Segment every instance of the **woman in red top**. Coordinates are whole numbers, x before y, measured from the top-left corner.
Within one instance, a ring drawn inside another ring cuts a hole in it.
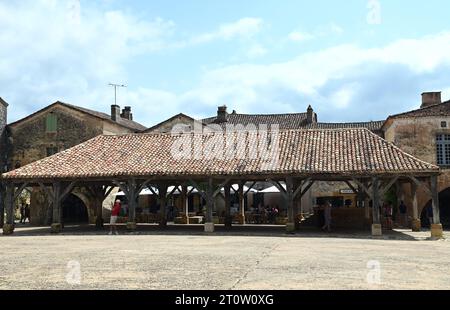
[[[112,209],[110,223],[110,230],[109,235],[112,235],[114,230],[116,235],[118,235],[118,233],[116,225],[117,219],[120,213],[121,209],[121,201],[117,199]]]

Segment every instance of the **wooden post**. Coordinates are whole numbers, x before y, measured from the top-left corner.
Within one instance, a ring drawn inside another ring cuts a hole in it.
[[[205,228],[204,226],[205,232],[214,232],[213,214],[214,200],[213,182],[212,178],[208,178],[208,182],[206,194],[206,215]]]
[[[5,207],[5,190],[4,185],[0,183],[0,228],[3,228],[4,223],[5,219],[4,217]]]
[[[243,225],[246,223],[245,214],[245,206],[244,187],[245,182],[240,182],[239,185],[238,193],[239,199],[239,222],[242,226]]]
[[[443,229],[442,225],[440,221],[440,213],[439,196],[438,189],[437,176],[433,175],[435,176],[431,176],[430,181],[430,187],[432,199],[433,218],[433,222],[431,226],[431,237],[434,238],[442,238],[443,236]]]
[[[102,199],[99,197],[95,197],[96,211],[96,228],[101,229],[99,228],[103,228],[104,223],[103,216],[103,199]]]
[[[167,227],[167,212],[166,208],[167,204],[167,196],[168,186],[165,184],[161,184],[163,185],[158,186],[158,193],[160,204],[160,221],[159,225],[162,229],[163,228]]]
[[[382,231],[380,215],[380,207],[379,186],[379,181],[378,177],[374,177],[372,180],[372,186],[373,196],[372,198],[373,202],[372,211],[373,215],[372,234],[374,236],[380,236],[382,235]]]
[[[53,193],[52,202],[52,219],[51,232],[54,233],[58,233],[62,231],[62,216],[61,191],[61,182],[57,181],[53,183],[52,188],[53,188],[52,195]]]
[[[224,187],[225,207],[225,226],[227,229],[231,229],[232,225],[231,208],[231,195],[230,190],[231,192],[231,187],[230,183],[226,183]]]
[[[6,185],[5,196],[6,218],[6,222],[3,226],[3,233],[4,235],[8,235],[13,234],[15,225],[14,216],[14,186],[11,182]]]
[[[128,201],[128,221],[126,225],[127,230],[132,231],[136,230],[137,225],[136,224],[136,212],[137,200],[139,193],[136,192],[138,191],[136,181],[133,177],[132,179],[128,180],[127,185],[128,183],[128,193],[127,197]]]
[[[295,231],[294,209],[294,192],[293,181],[292,177],[287,177],[286,180],[286,198],[287,208],[288,218],[288,222],[286,226],[286,230],[287,232],[291,232]]]
[[[418,213],[418,204],[417,189],[417,185],[415,182],[411,181],[410,185],[411,189],[412,203],[412,223],[411,221],[412,231],[413,231],[417,232],[421,230],[421,220]]]
[[[184,185],[182,186],[181,197],[181,202],[183,210],[183,221],[185,224],[189,224],[189,214],[188,195],[188,190],[186,185]]]
[[[404,218],[403,219],[403,215],[399,216],[401,214],[400,211],[399,207],[402,201],[404,201],[404,196],[401,182],[397,180],[396,184],[396,188],[397,206],[397,215],[395,219],[398,224],[400,224],[401,227],[405,227],[406,226],[406,222]]]

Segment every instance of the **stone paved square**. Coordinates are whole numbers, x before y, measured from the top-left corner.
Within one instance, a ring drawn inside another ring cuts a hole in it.
[[[238,229],[230,233],[220,232],[205,235],[199,227],[188,230],[174,228],[164,232],[149,227],[129,236],[122,228],[119,236],[111,236],[88,229],[84,231],[67,228],[62,235],[50,235],[47,228],[37,229],[18,228],[14,236],[0,237],[2,248],[0,256],[0,289],[134,289],[193,290],[216,289],[227,290],[296,289],[450,289],[450,244],[447,239],[436,241],[428,240],[429,232],[412,233],[407,231],[397,231],[385,234],[382,238],[374,239],[368,233],[334,233],[329,235],[312,232],[300,232],[295,235],[287,235],[276,228],[266,230]],[[366,279],[371,271],[367,265],[369,261],[377,261],[380,265],[380,283],[369,284]],[[80,272],[79,284],[73,282],[73,272],[78,263]]]

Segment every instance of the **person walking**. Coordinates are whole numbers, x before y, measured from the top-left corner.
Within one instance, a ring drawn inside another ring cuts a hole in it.
[[[110,230],[109,235],[112,235],[114,230],[114,234],[118,235],[117,227],[116,226],[117,220],[121,210],[121,201],[118,199],[117,199],[112,209],[110,221]]]
[[[20,207],[20,222],[18,223],[25,223],[26,218],[25,215],[25,205],[23,202]]]
[[[384,212],[386,227],[386,229],[391,230],[392,230],[393,226],[392,223],[392,218],[393,212],[392,205],[388,202],[387,201],[384,205]]]
[[[331,214],[332,206],[330,202],[328,200],[325,204],[324,209],[324,214],[323,212],[324,218],[324,227],[323,225],[322,230],[327,230],[325,231],[331,232],[331,220],[332,218]]]
[[[25,205],[25,209],[24,211],[25,213],[24,224],[28,218],[28,220],[29,224],[31,222],[30,215],[30,205],[28,204]]]

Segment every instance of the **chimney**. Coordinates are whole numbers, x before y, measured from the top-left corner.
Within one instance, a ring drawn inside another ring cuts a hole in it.
[[[111,105],[111,119],[114,121],[118,121],[120,117],[120,106],[116,105]]]
[[[225,106],[220,106],[218,107],[217,116],[217,122],[219,123],[223,123],[227,122],[228,115],[227,111],[227,107],[224,105]]]
[[[122,114],[120,116],[125,119],[129,120],[133,120],[133,117],[131,112],[131,108],[130,106],[126,106],[122,111]]]
[[[441,92],[424,92],[426,93],[422,93],[422,103],[421,108],[425,108],[433,105],[440,104],[442,103],[441,98]]]
[[[314,116],[314,112],[311,106],[312,105],[309,105],[307,111],[307,125],[312,124],[316,122],[316,120]]]

